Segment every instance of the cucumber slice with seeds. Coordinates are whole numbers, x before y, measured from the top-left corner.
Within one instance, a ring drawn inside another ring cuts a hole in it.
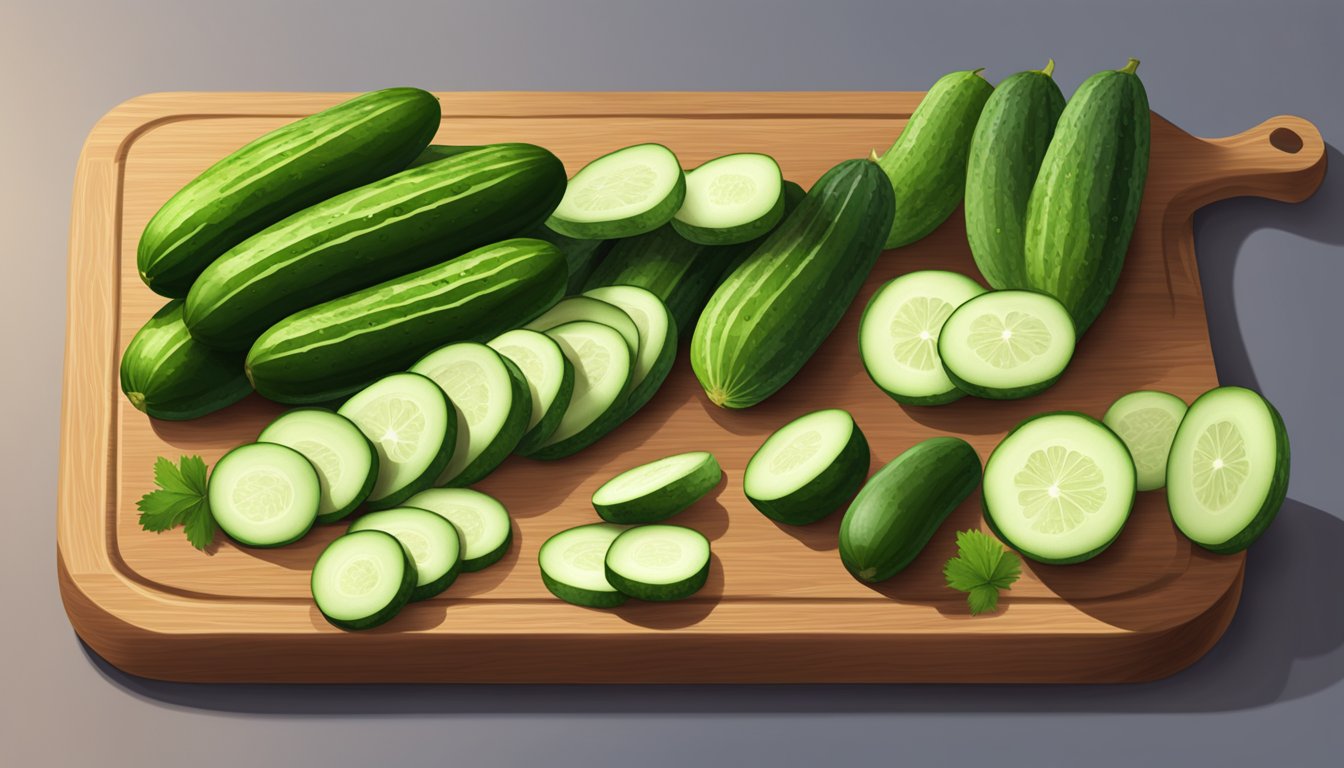
[[[393,618],[410,599],[417,581],[415,566],[404,546],[393,535],[377,530],[364,530],[344,535],[332,541],[317,559],[312,572],[310,586],[315,603],[328,622],[339,628],[351,630],[366,629],[380,625]]]
[[[354,422],[378,451],[379,473],[372,492],[366,503],[370,509],[383,509],[398,506],[410,496],[430,486],[447,465],[453,454],[457,428],[455,412],[441,388],[430,379],[420,374],[405,372],[385,376],[354,395],[337,412]]]
[[[1177,430],[1187,410],[1185,402],[1176,396],[1163,392],[1143,390],[1127,394],[1116,400],[1106,412],[1102,421],[1124,441],[1136,466],[1138,491],[1147,491],[1162,488],[1166,483],[1166,471],[1169,452]]]
[[[312,464],[299,451],[274,443],[251,443],[231,450],[218,461],[210,474],[207,492],[210,509],[216,523],[229,537],[247,546],[260,547],[276,547],[296,541],[308,532],[316,520],[321,497],[319,477]]]
[[[657,144],[642,144],[625,148],[595,159],[570,179],[563,198],[546,223],[554,231],[570,237],[584,239],[609,239],[629,237],[651,231],[668,222],[681,207],[686,193],[686,180],[677,157],[667,147]]]
[[[335,412],[318,408],[301,408],[287,412],[270,423],[259,435],[257,442],[281,444],[298,451],[313,465],[319,478],[320,498],[316,522],[327,523],[343,519],[356,509],[371,493],[378,474],[378,456],[371,442],[352,422]]]
[[[623,604],[629,598],[610,584],[605,574],[605,558],[612,541],[625,530],[627,526],[599,523],[572,528],[551,536],[540,548],[538,559],[543,583],[552,594],[569,603],[585,607],[610,608]]]
[[[695,530],[679,526],[659,524],[633,527],[617,536],[608,549],[605,560],[605,574],[608,582],[626,595],[648,601],[673,601],[689,597],[701,589],[707,581],[710,558],[710,544],[704,536]]]
[[[627,416],[639,411],[656,393],[672,368],[677,348],[677,331],[675,321],[667,307],[658,296],[643,288],[626,285],[597,287],[583,294],[609,303],[626,313],[633,322],[638,332],[638,348],[631,380],[631,389],[625,408]]]
[[[547,334],[556,341],[574,366],[575,378],[573,394],[559,425],[543,445],[528,455],[540,459],[558,459],[572,454],[588,446],[606,434],[625,417],[624,407],[635,364],[629,347],[621,334],[606,325],[580,320],[548,330]]]
[[[1202,395],[1189,407],[1172,443],[1167,469],[1167,498],[1172,517],[1181,532],[1201,547],[1217,553],[1234,553],[1246,549],[1269,527],[1285,498],[1290,476],[1290,447],[1287,433],[1278,411],[1258,393],[1242,387],[1219,387]]]
[[[596,322],[610,327],[619,332],[626,342],[632,357],[637,356],[640,350],[640,335],[638,327],[630,316],[619,307],[607,301],[588,295],[569,296],[556,304],[552,308],[524,326],[526,329],[544,332],[571,322],[584,321]]]
[[[454,525],[459,534],[462,553],[461,570],[468,572],[478,571],[500,560],[509,549],[512,538],[512,524],[506,509],[498,500],[486,494],[468,488],[444,488],[422,491],[406,501],[406,506],[427,510],[445,518]]]
[[[401,507],[369,513],[359,518],[347,531],[377,530],[392,534],[406,550],[414,564],[417,578],[409,600],[416,601],[431,598],[445,591],[457,577],[461,564],[461,549],[459,535],[455,526],[442,516],[426,510],[409,507]]]
[[[515,364],[521,372],[527,385],[531,402],[530,416],[525,433],[513,450],[524,456],[538,447],[555,431],[571,399],[574,383],[574,368],[557,343],[543,333],[526,329],[518,329],[504,333],[487,344]]]
[[[686,174],[686,198],[672,221],[672,226],[687,240],[706,245],[730,245],[748,242],[770,231],[783,216],[782,174],[774,158],[761,154],[743,153],[724,156],[709,161]]]
[[[870,452],[867,440],[849,413],[839,409],[827,409],[807,414],[785,425],[768,437],[749,461],[743,475],[743,490],[749,501],[767,517],[786,524],[803,525],[818,521],[845,505],[859,490],[867,477],[870,463]]]
[[[723,476],[716,458],[708,452],[689,452],[663,458],[625,471],[609,480],[594,492],[591,502],[601,518],[609,522],[626,524],[655,522],[672,516],[688,508],[713,489]]]
[[[959,273],[937,270],[924,270],[910,273],[887,282],[876,292],[863,312],[859,336],[860,355],[867,372],[877,386],[898,402],[911,405],[940,405],[960,399],[964,394],[947,375],[938,352],[938,342],[944,323],[958,307],[986,291],[975,280]]]
[[[1076,337],[1073,321],[1064,306],[1048,295],[1031,291],[1005,290],[984,293],[965,302],[948,317],[939,335],[938,352],[948,377],[959,389],[976,396],[994,399],[1016,399],[1036,394],[1048,388],[1062,375],[1073,355]]]

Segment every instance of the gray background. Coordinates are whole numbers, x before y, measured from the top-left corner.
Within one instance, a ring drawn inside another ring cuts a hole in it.
[[[53,527],[69,201],[75,160],[84,137],[98,116],[127,97],[159,90],[364,90],[402,83],[443,90],[923,89],[944,71],[988,65],[991,80],[1055,57],[1066,94],[1087,74],[1138,56],[1154,109],[1199,136],[1237,133],[1276,113],[1295,113],[1315,121],[1330,142],[1344,142],[1344,101],[1338,79],[1344,6],[1339,0],[1070,2],[1066,0],[879,2],[445,2],[140,2],[81,4],[4,0],[0,26],[0,147],[0,234],[4,247],[3,423],[4,553],[0,751],[16,765],[162,764],[175,758],[201,766],[247,764],[617,764],[645,766],[727,763],[906,765],[1173,763],[1337,765],[1344,750],[1344,577],[1344,524],[1337,498],[1341,411],[1334,396],[1342,378],[1339,286],[1344,283],[1344,158],[1332,149],[1333,177],[1303,206],[1239,199],[1207,208],[1196,219],[1196,237],[1218,367],[1223,382],[1257,386],[1280,406],[1295,445],[1291,498],[1274,527],[1252,551],[1242,608],[1224,639],[1203,661],[1174,678],[1146,686],[1065,688],[913,687],[417,687],[329,688],[170,685],[128,678],[85,653],[66,622],[55,585]]]

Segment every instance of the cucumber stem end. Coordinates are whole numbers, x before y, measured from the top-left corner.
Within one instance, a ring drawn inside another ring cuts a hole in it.
[[[1047,77],[1052,77],[1055,66],[1055,62],[1053,58],[1049,58],[1045,66],[1040,72]]]
[[[1130,57],[1125,67],[1124,67],[1119,71],[1126,74],[1135,74],[1137,69],[1140,64],[1140,60]]]

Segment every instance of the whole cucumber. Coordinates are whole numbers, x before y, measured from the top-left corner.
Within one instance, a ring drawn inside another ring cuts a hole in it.
[[[1051,75],[1055,65],[1051,59],[1043,70],[1019,72],[1001,81],[980,114],[971,142],[966,181],[964,209],[968,243],[981,274],[995,289],[1018,289],[1027,287],[1024,250],[1027,207],[1038,173],[1066,101]]]
[[[896,248],[918,241],[932,232],[953,212],[963,199],[970,142],[978,118],[993,89],[977,70],[952,72],[939,79],[929,90],[892,146],[877,161],[889,180],[895,196],[895,214],[884,248]]]
[[[152,417],[167,420],[194,419],[225,407],[247,396],[253,390],[243,371],[243,354],[213,349],[191,338],[182,319],[183,303],[181,299],[171,301],[158,311],[133,337],[122,357],[120,365],[120,387],[134,407]]]
[[[1072,313],[1080,335],[1095,320],[1116,286],[1140,208],[1149,163],[1150,113],[1145,89],[1135,73],[1139,63],[1132,58],[1124,69],[1097,73],[1082,84],[1063,110],[1028,203],[1025,244],[1026,275],[1028,287],[1055,295]]]

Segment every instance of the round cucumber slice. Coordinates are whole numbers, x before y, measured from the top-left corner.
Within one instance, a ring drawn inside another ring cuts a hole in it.
[[[588,295],[566,297],[549,310],[526,325],[526,329],[544,332],[568,323],[580,321],[596,322],[607,326],[619,332],[628,345],[632,358],[640,353],[640,331],[633,319],[623,310],[610,302]]]
[[[1137,487],[1140,492],[1162,488],[1165,484],[1168,456],[1176,432],[1187,410],[1186,402],[1175,396],[1164,392],[1143,390],[1127,394],[1116,400],[1106,412],[1102,421],[1123,440],[1130,452],[1137,470]]]
[[[1269,527],[1286,497],[1290,471],[1290,447],[1286,430],[1279,412],[1257,392],[1238,387],[1220,387],[1203,394],[1189,408],[1175,435],[1166,471],[1168,504],[1174,521],[1183,534],[1205,549],[1221,553],[1234,553],[1246,549]]]
[[[631,381],[631,391],[626,402],[626,413],[632,414],[644,406],[659,389],[672,367],[677,347],[677,333],[675,321],[663,301],[655,294],[643,288],[627,285],[617,285],[589,289],[584,295],[609,303],[623,311],[633,322],[638,332],[638,349]]]
[[[401,507],[366,514],[352,524],[347,531],[378,530],[391,534],[402,544],[414,563],[417,576],[410,600],[416,601],[434,597],[448,588],[457,576],[461,565],[461,549],[459,535],[455,526],[442,516],[419,508]]]
[[[606,576],[604,563],[608,549],[617,536],[626,530],[626,526],[598,523],[572,528],[553,535],[541,546],[538,558],[543,583],[552,594],[564,601],[584,607],[609,608],[625,603],[628,597],[611,585]]]
[[[343,519],[356,509],[371,493],[378,474],[378,456],[372,444],[352,422],[336,413],[321,408],[300,408],[285,413],[266,426],[258,437],[258,442],[281,444],[298,451],[311,463],[318,475],[320,496],[316,522],[327,523]]]
[[[634,366],[630,349],[621,334],[604,324],[579,320],[546,331],[558,343],[575,368],[575,382],[572,396],[565,413],[555,431],[541,447],[528,455],[540,459],[555,459],[570,455],[588,446],[604,435],[624,418],[624,404]]]
[[[1036,394],[1048,388],[1062,375],[1074,352],[1076,337],[1073,321],[1064,306],[1047,294],[1018,290],[986,292],[965,302],[948,317],[939,336],[938,351],[949,379],[960,389],[975,396],[994,399],[1016,399]]]
[[[457,429],[456,416],[441,388],[430,379],[418,373],[405,372],[385,376],[354,395],[342,405],[338,412],[353,422],[373,444],[378,454],[378,477],[366,504],[371,509],[383,509],[398,506],[412,495],[430,486],[447,465],[453,454]]]
[[[749,461],[743,475],[743,490],[749,501],[767,517],[786,524],[803,525],[818,521],[845,505],[864,483],[870,464],[870,452],[867,440],[849,413],[840,409],[828,409],[807,414],[785,425],[768,437]]]
[[[944,323],[959,306],[986,291],[976,281],[963,274],[938,270],[924,270],[906,274],[887,282],[876,292],[864,311],[860,326],[859,345],[862,362],[874,383],[896,401],[911,405],[940,405],[960,399],[964,394],[947,375],[938,351],[938,343]]]
[[[311,591],[316,605],[328,622],[339,628],[351,630],[367,629],[383,624],[395,616],[410,599],[417,582],[415,566],[404,546],[392,535],[379,530],[365,530],[346,534],[332,541],[316,560],[311,577]]]
[[[219,527],[231,538],[245,545],[255,547],[276,547],[296,541],[308,532],[316,520],[321,497],[319,477],[312,464],[298,451],[283,445],[259,442],[241,446],[230,451],[217,462],[209,477],[207,493],[211,513]]]
[[[639,526],[622,532],[611,544],[605,557],[605,574],[608,582],[626,595],[648,601],[669,601],[687,598],[701,589],[707,580],[710,556],[709,540],[695,530],[679,526],[659,524]]]
[[[491,347],[481,343],[463,342],[444,346],[428,354],[409,370],[425,375],[441,387],[455,410],[457,429],[454,449],[449,462],[436,481],[436,485],[466,486],[483,479],[512,453],[526,430],[531,414],[531,399],[521,372]]]
[[[406,506],[426,510],[447,519],[458,531],[462,553],[461,570],[468,572],[478,571],[500,560],[510,547],[512,536],[512,524],[506,509],[501,503],[489,495],[468,488],[442,488],[423,491],[406,500]]]
[[[707,452],[690,452],[666,457],[628,470],[610,479],[593,493],[592,503],[601,518],[611,523],[650,523],[665,519],[686,509],[712,490],[722,478],[721,468],[714,456]]]
[[[493,348],[516,365],[526,381],[531,402],[530,416],[525,433],[515,447],[515,451],[524,455],[534,450],[551,435],[559,424],[571,398],[574,384],[574,368],[556,342],[545,334],[527,329],[517,329],[503,334],[488,343]]]
[[[1125,443],[1101,422],[1080,413],[1054,412],[1028,419],[1008,434],[992,452],[985,466],[982,501],[986,520],[997,535],[1026,556],[1043,563],[1064,564],[1085,561],[1103,552],[1120,533],[1133,507],[1137,475]]]
[[[668,222],[681,207],[686,194],[686,180],[677,157],[667,147],[657,144],[642,144],[625,148],[595,159],[570,179],[563,198],[546,223],[554,231],[570,237],[582,239],[610,239],[630,237],[650,231]]]
[[[777,162],[765,154],[743,153],[724,156],[709,161],[686,174],[686,198],[672,220],[673,228],[686,239],[704,245],[730,245],[748,242],[770,231],[783,216],[782,176]]]

